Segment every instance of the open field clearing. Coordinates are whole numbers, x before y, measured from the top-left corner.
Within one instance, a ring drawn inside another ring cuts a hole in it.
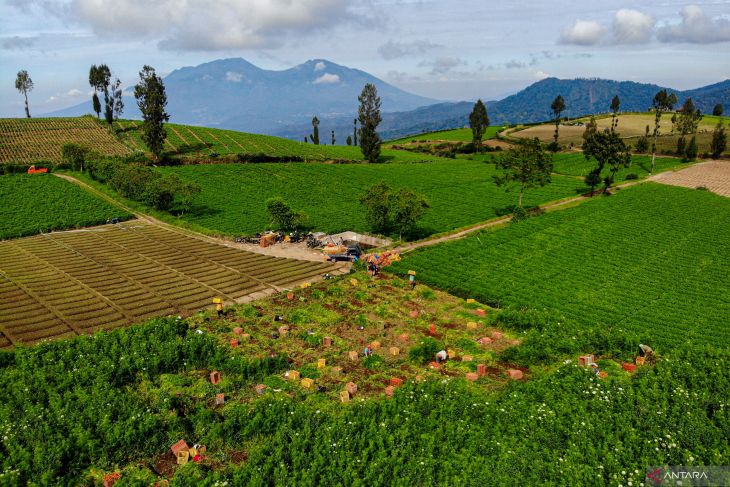
[[[103,155],[125,155],[132,151],[123,144],[99,122],[90,116],[74,118],[66,118],[0,119],[0,163],[33,164],[41,162],[61,162],[61,147],[66,143],[73,143],[85,145]]]
[[[214,296],[229,302],[245,299],[250,294],[282,287],[290,283],[305,280],[334,270],[330,264],[270,257],[218,245],[158,226],[134,221],[85,231],[55,233],[9,241],[0,242],[0,329],[3,335],[1,347],[19,343],[30,343],[43,339],[91,332],[131,324],[152,316],[172,314],[186,314],[211,304]]]
[[[195,199],[193,209],[181,218],[212,230],[234,235],[248,234],[263,231],[271,221],[264,204],[269,197],[281,196],[295,208],[308,216],[308,225],[317,230],[329,232],[368,230],[363,209],[357,199],[371,186],[383,180],[396,187],[405,186],[425,195],[432,207],[421,222],[417,237],[462,227],[489,219],[503,212],[516,203],[517,195],[498,187],[493,183],[494,166],[480,162],[461,160],[423,164],[355,165],[297,164],[203,165],[159,168],[164,174],[175,174],[183,179],[197,182],[203,190]],[[526,205],[534,205],[575,195],[577,188],[583,188],[582,182],[567,176],[555,176],[552,183],[544,188],[528,191],[525,196]]]
[[[575,208],[552,213],[501,229],[414,252],[396,267],[400,272],[415,268],[421,281],[463,296],[472,296],[494,305],[555,309],[579,323],[627,330],[639,334],[642,340],[665,346],[678,346],[691,341],[727,345],[730,341],[730,243],[727,232],[730,225],[730,201],[708,192],[651,184],[645,184],[620,191],[617,195],[588,202]]]
[[[641,113],[639,114],[623,114],[619,116],[619,122],[617,130],[629,145],[635,145],[638,137],[644,135],[646,125],[650,126],[650,144],[654,126],[654,115],[650,113]],[[546,123],[521,129],[513,129],[507,130],[506,135],[518,138],[531,138],[536,137],[547,144],[553,140],[555,125],[550,123]],[[657,150],[663,153],[673,152],[676,148],[678,134],[672,130],[671,113],[666,113],[661,117],[660,128],[660,136],[657,141]],[[560,126],[559,141],[562,145],[582,146],[583,136],[586,127],[582,125],[573,125],[579,123],[587,124],[588,118],[573,120],[569,124]],[[700,122],[697,135],[697,141],[700,153],[708,151],[714,128],[720,118],[724,119],[726,128],[730,118],[709,116],[705,115]],[[596,117],[599,130],[610,128],[611,122],[610,116]],[[730,148],[724,153],[730,155]]]
[[[440,141],[463,142],[471,142],[473,137],[471,128],[462,128],[458,129],[432,132],[405,137],[387,142],[388,145],[401,144],[422,141]],[[482,140],[488,140],[496,137],[497,133],[504,127],[498,126],[489,126],[484,133]]]
[[[45,232],[90,226],[104,223],[109,219],[116,217],[124,220],[132,216],[91,195],[76,185],[47,174],[37,174],[33,175],[19,174],[0,176],[0,240],[25,236]]]
[[[665,173],[653,176],[652,180],[659,183],[695,189],[701,187],[720,195],[730,197],[730,162],[726,161],[707,161],[680,171]]]
[[[597,163],[593,158],[588,162],[582,152],[572,152],[568,153],[557,153],[553,155],[554,167],[553,171],[557,174],[570,175],[584,177],[592,170],[596,167]],[[635,174],[639,179],[649,175],[651,168],[651,156],[641,155],[633,155],[631,159],[631,166],[627,168],[622,168],[617,172],[615,177],[617,182],[624,181],[628,174]],[[655,173],[676,169],[688,165],[677,158],[663,157],[657,156],[656,161]],[[610,174],[610,170],[607,166],[602,174],[604,177]]]
[[[166,152],[173,155],[205,157],[242,154],[249,155],[263,154],[276,157],[296,157],[308,161],[347,160],[359,161],[364,159],[359,147],[346,146],[316,145],[275,137],[227,130],[167,123],[165,127],[167,134],[165,145]],[[146,150],[141,138],[139,121],[123,120],[114,123],[120,138],[132,148],[140,150]],[[439,160],[434,156],[384,149],[382,155],[383,162],[418,162],[426,160]],[[322,141],[327,143],[329,134],[321,134]]]

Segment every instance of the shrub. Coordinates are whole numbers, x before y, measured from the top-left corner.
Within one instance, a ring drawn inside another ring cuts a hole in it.
[[[266,207],[272,218],[273,225],[278,229],[290,231],[298,228],[303,222],[305,218],[303,214],[294,211],[289,204],[279,197],[266,200]]]
[[[510,221],[514,223],[516,223],[526,219],[530,217],[529,216],[528,212],[525,208],[517,206],[518,207],[515,207],[513,211],[513,215]]]
[[[423,363],[431,361],[438,352],[444,348],[443,344],[431,337],[426,337],[420,344],[412,348],[409,352],[409,359],[418,363]]]
[[[196,183],[185,183],[174,175],[168,176],[163,176],[152,168],[139,165],[134,163],[130,164],[114,159],[101,159],[88,161],[88,172],[93,179],[108,185],[122,196],[137,201],[142,202],[158,210],[169,211],[176,205],[184,211],[191,205],[193,197],[201,191]]]
[[[380,355],[373,354],[365,358],[362,363],[363,367],[369,370],[376,370],[384,367],[385,361]]]
[[[638,175],[635,173],[630,173],[626,175],[624,179],[627,180],[636,180],[638,179]]]
[[[635,152],[638,153],[647,153],[649,149],[649,141],[648,137],[644,136],[641,136],[637,141],[635,147]]]

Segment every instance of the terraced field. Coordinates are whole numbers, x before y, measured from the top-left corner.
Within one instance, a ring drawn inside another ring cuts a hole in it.
[[[168,136],[165,145],[167,152],[171,154],[209,157],[217,155],[258,154],[280,157],[296,157],[309,161],[342,160],[362,160],[363,156],[359,147],[322,145],[316,145],[270,136],[203,127],[173,124],[166,124],[165,128]],[[146,150],[139,129],[141,121],[122,120],[114,124],[120,139],[133,149]],[[385,162],[417,162],[438,159],[437,157],[400,151],[384,149],[382,156]]]
[[[465,297],[474,297],[492,305],[555,309],[574,322],[603,329],[630,330],[646,342],[664,346],[679,346],[689,342],[727,345],[730,341],[730,252],[730,200],[708,192],[646,183],[620,191],[617,195],[593,200],[576,207],[548,214],[497,230],[483,232],[474,236],[417,251],[395,266],[396,271],[416,270],[421,281]]]
[[[61,147],[66,143],[73,143],[82,144],[104,155],[123,155],[131,152],[130,148],[124,145],[95,119],[89,116],[74,118],[31,118],[0,119],[0,163],[33,164],[43,161],[54,162],[61,162]]]
[[[243,251],[216,244],[155,225],[134,221],[92,230],[48,234],[0,243],[0,348],[22,343],[31,343],[47,338],[55,338],[113,328],[140,321],[151,316],[171,314],[187,314],[211,304],[213,297],[221,297],[227,302],[240,301],[254,293],[278,288],[335,270],[330,264],[279,258]]]

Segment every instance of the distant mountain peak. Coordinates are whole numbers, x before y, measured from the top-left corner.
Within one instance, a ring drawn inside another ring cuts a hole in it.
[[[345,115],[352,118],[357,115],[358,96],[366,83],[375,83],[383,102],[383,112],[405,111],[432,104],[438,101],[406,92],[365,72],[340,65],[326,59],[316,58],[284,70],[263,69],[240,57],[217,60],[177,69],[164,78],[168,97],[168,110],[172,122],[227,128],[257,133],[271,133],[281,126],[299,123],[309,123],[314,115],[321,117]],[[82,114],[91,112],[91,104],[88,102],[57,113]],[[136,107],[129,107],[124,116],[139,117]]]

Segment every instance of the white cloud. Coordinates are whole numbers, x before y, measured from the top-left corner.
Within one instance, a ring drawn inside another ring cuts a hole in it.
[[[75,97],[78,96],[83,96],[84,94],[81,90],[75,89],[71,89],[67,92],[67,96]]]
[[[540,70],[533,72],[534,77],[539,80],[545,79],[550,77],[551,76],[547,73],[541,70]]]
[[[612,28],[614,42],[618,44],[635,44],[646,43],[650,41],[654,27],[655,21],[651,16],[636,10],[628,9],[620,9],[615,15]]]
[[[340,82],[340,78],[339,75],[335,74],[325,73],[314,81],[313,84],[332,84]]]
[[[390,40],[378,48],[378,52],[384,59],[389,60],[411,56],[415,55],[424,54],[429,51],[442,47],[441,45],[433,43],[427,40],[417,40],[409,42],[398,42]]]
[[[594,45],[600,42],[606,31],[607,30],[596,21],[577,20],[572,27],[570,27],[563,30],[558,41],[563,44],[571,44],[585,46]]]
[[[320,61],[316,63],[314,68],[315,72],[317,71],[321,71],[325,69],[326,69],[326,65],[324,62]]]
[[[318,30],[338,27],[349,22],[365,22],[370,21],[359,2],[352,0],[158,0],[71,0],[67,3],[54,0],[24,0],[25,8],[36,5],[64,21],[91,28],[95,33],[105,37],[114,36],[124,37],[135,36],[144,39],[158,40],[160,49],[198,51],[232,49],[275,47],[282,45],[288,36],[295,35],[300,38]]]
[[[432,67],[430,74],[435,75],[446,74],[454,68],[467,64],[467,62],[457,57],[441,57],[434,60],[421,62],[418,66],[421,67]]]
[[[230,71],[226,72],[226,81],[232,82],[239,83],[243,80],[243,74],[236,72],[235,72]]]
[[[695,5],[691,5],[684,8],[680,13],[682,19],[680,24],[667,25],[659,28],[656,35],[661,42],[680,42],[700,44],[705,44],[730,41],[730,21],[726,18],[711,18],[705,14],[701,7]]]

